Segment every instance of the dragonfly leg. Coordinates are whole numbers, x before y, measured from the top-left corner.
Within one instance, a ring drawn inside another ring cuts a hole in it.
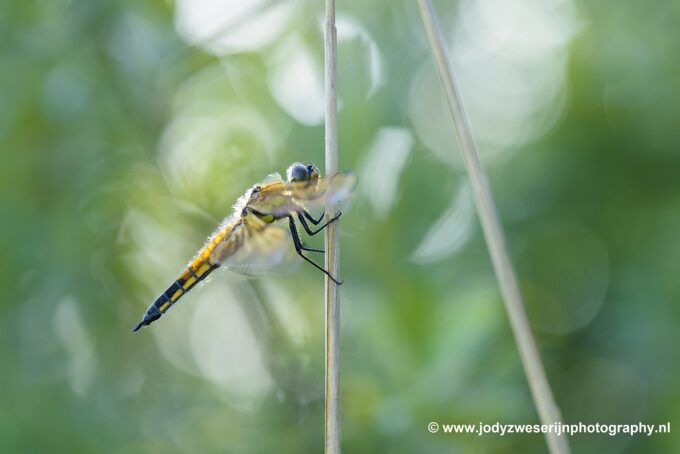
[[[303,209],[301,211],[306,218],[314,225],[318,225],[323,219],[325,215],[325,210],[321,213],[320,218],[316,219],[307,211]]]
[[[337,284],[341,285],[343,281],[339,281],[332,276],[328,271],[309,258],[303,254],[304,249],[301,242],[298,234],[296,225],[293,217],[289,215],[289,225],[296,251],[301,257],[325,274],[333,281]]]
[[[307,247],[303,244],[301,240],[299,240],[299,235],[298,238],[301,248],[301,250],[305,251],[314,252],[324,253],[325,252],[323,249],[319,249]],[[305,223],[304,219],[300,218],[301,222],[305,228],[306,231],[309,232],[309,228]],[[296,229],[297,231],[297,227],[296,225]]]
[[[305,211],[297,214],[299,220],[306,232],[311,236],[315,235],[327,227],[331,223],[335,221],[340,217],[342,213],[339,210],[336,215],[325,223],[320,227],[319,226],[316,230],[312,230],[304,219],[303,215],[309,219],[311,215]],[[314,224],[317,225],[318,223]]]
[[[324,253],[326,252],[322,249],[310,248],[303,245],[301,245],[302,247],[300,248],[304,251],[315,252]]]

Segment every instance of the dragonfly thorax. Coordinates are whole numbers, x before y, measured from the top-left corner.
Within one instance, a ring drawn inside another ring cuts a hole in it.
[[[258,219],[263,222],[268,224],[273,222],[281,218],[268,213],[263,213],[252,208],[247,206],[242,209],[241,214],[241,220],[249,220],[251,223],[253,219]],[[259,222],[258,220],[254,222]]]

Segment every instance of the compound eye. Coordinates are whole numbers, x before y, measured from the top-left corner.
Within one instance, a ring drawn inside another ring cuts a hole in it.
[[[305,164],[310,176],[309,178],[310,180],[314,180],[318,179],[319,175],[319,171],[317,167],[312,163],[307,163]]]
[[[289,167],[288,172],[288,177],[289,181],[296,182],[301,182],[308,181],[310,177],[310,173],[306,166],[300,164],[296,164]]]
[[[315,180],[319,178],[319,170],[315,167],[314,166],[310,173],[310,178],[311,180]]]

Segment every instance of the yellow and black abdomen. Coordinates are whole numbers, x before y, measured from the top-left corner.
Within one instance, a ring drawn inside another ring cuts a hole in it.
[[[150,305],[142,320],[133,330],[134,332],[158,319],[175,303],[198,283],[204,279],[214,270],[219,267],[223,259],[239,249],[245,239],[245,229],[237,228],[242,225],[240,221],[225,224],[210,237],[204,246],[184,270],[177,280]]]
[[[160,295],[148,309],[145,314],[142,321],[132,330],[134,332],[158,319],[164,313],[186,293],[193,288],[196,284],[204,279],[214,270],[219,267],[219,264],[212,264],[206,256],[205,251],[201,251],[197,256],[187,267],[176,281],[164,292]]]

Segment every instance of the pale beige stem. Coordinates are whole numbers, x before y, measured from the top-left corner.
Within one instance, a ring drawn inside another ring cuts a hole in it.
[[[340,386],[340,302],[338,285],[326,276],[325,283],[325,430],[325,454],[337,454],[341,453]],[[338,171],[337,128],[337,95],[336,91],[337,37],[335,22],[335,0],[326,0],[325,47],[325,94],[326,98],[325,121],[325,175],[333,175]],[[336,278],[339,274],[339,221],[334,221],[325,229],[325,268]],[[336,211],[336,206],[326,206],[327,217],[333,216]]]

